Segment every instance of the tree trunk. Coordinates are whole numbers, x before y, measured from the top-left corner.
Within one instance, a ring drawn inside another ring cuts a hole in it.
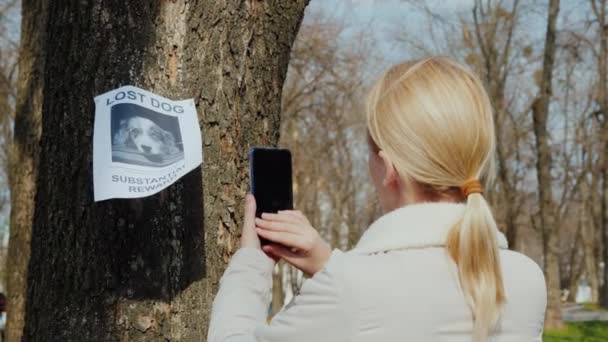
[[[601,190],[601,216],[600,220],[602,236],[604,269],[603,276],[603,284],[600,296],[600,300],[603,307],[608,308],[608,35],[607,0],[592,0],[592,8],[597,20],[599,36],[598,73],[599,77],[598,82],[597,101],[602,118],[601,125],[601,152],[603,161],[601,171],[603,182]]]
[[[518,227],[516,220],[518,215],[515,209],[516,197],[516,191],[514,185],[514,178],[509,176],[509,163],[503,145],[499,143],[496,145],[497,149],[496,153],[498,170],[498,178],[500,185],[500,191],[498,195],[500,206],[504,212],[504,216],[505,232],[508,243],[509,249],[516,250],[520,247],[518,243]],[[491,100],[495,109],[496,114],[495,127],[496,132],[500,132],[503,130],[500,125],[504,119],[505,113],[505,109],[501,108],[501,104],[504,100],[504,84],[490,87]]]
[[[596,257],[596,251],[597,239],[596,228],[592,220],[593,211],[592,207],[589,203],[590,191],[588,182],[586,180],[581,183],[581,193],[582,201],[580,210],[581,224],[581,234],[583,246],[584,258],[584,263],[585,273],[591,290],[592,298],[592,302],[597,303],[599,298],[599,280],[598,263]]]
[[[87,1],[53,1],[48,3],[48,25],[38,25],[37,30],[46,32],[44,79],[45,86],[42,107],[42,130],[31,243],[23,341],[200,341],[206,338],[209,309],[225,266],[236,247],[240,233],[241,201],[248,189],[247,152],[251,145],[274,145],[278,141],[281,90],[287,68],[290,50],[308,0],[286,1],[146,1],[110,2],[91,0]],[[143,199],[92,201],[92,139],[94,96],[124,84],[132,84],[171,98],[195,98],[204,140],[204,164],[161,193]],[[24,3],[24,14],[37,10],[29,3]]]
[[[27,273],[30,251],[31,228],[34,212],[34,201],[41,127],[42,103],[43,103],[45,54],[47,13],[48,1],[23,0],[22,5],[24,9],[21,21],[21,44],[19,58],[19,75],[17,83],[17,95],[13,139],[9,151],[9,167],[8,174],[11,193],[10,234],[7,261],[7,318],[6,335],[7,341],[21,341],[24,323]]]
[[[284,274],[283,270],[285,266],[284,264],[279,264],[273,272],[272,302],[270,316],[272,317],[282,309],[284,303],[285,297],[284,289],[283,284],[283,274]]]
[[[603,177],[603,184],[601,192],[602,194],[601,212],[602,214],[601,221],[602,245],[603,245],[602,254],[604,267],[603,274],[603,284],[600,295],[601,306],[608,309],[608,156],[608,131],[608,123],[604,121],[604,134],[603,152],[604,156]],[[608,113],[608,106],[607,108],[605,113]],[[608,121],[608,117],[604,119]]]
[[[574,238],[574,243],[568,263],[570,267],[569,272],[560,272],[560,276],[563,277],[561,288],[568,287],[568,293],[566,301],[571,302],[575,302],[578,285],[583,269],[583,261],[579,256],[578,258],[583,232],[583,221],[581,217],[577,223],[577,227]]]
[[[539,93],[532,108],[534,129],[536,139],[537,175],[539,191],[541,228],[543,230],[544,260],[544,268],[548,293],[548,304],[545,325],[550,328],[561,328],[563,324],[561,317],[559,258],[559,231],[555,217],[555,207],[553,199],[551,171],[552,163],[551,147],[549,141],[549,135],[547,129],[547,121],[552,93],[552,76],[556,47],[556,22],[559,9],[559,0],[549,0],[549,10],[542,69],[542,76],[539,86]]]

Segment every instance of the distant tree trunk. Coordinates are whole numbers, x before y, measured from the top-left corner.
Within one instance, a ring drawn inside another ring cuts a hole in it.
[[[558,222],[555,221],[556,210],[553,198],[551,173],[552,161],[551,149],[547,127],[550,100],[552,95],[552,77],[556,47],[556,23],[559,10],[559,0],[549,0],[548,20],[542,67],[542,75],[539,84],[539,92],[532,107],[533,116],[534,132],[536,139],[537,173],[539,191],[541,228],[543,233],[544,255],[544,268],[548,292],[548,304],[545,325],[550,328],[561,328],[563,324],[561,317],[561,306],[559,256],[560,251]]]
[[[601,304],[604,308],[608,308],[608,114],[605,119],[603,131],[604,140],[603,144],[604,164],[602,173],[603,175],[602,197],[601,210],[602,216],[601,221],[602,243],[603,247],[602,251],[602,255],[604,267],[603,276],[603,284],[601,289],[600,298]],[[605,110],[608,110],[607,106]]]
[[[17,82],[17,95],[13,139],[9,151],[9,167],[8,174],[11,193],[11,205],[9,246],[7,260],[7,320],[6,335],[7,341],[21,341],[24,323],[26,295],[27,274],[30,252],[31,229],[34,212],[34,201],[41,130],[41,120],[44,91],[44,78],[46,31],[48,1],[22,0],[23,11],[21,21],[21,43],[19,58],[19,76]]]
[[[518,226],[516,222],[517,218],[516,205],[516,190],[513,183],[514,181],[509,175],[509,163],[503,144],[497,144],[498,176],[500,187],[500,192],[498,195],[500,201],[499,205],[504,211],[504,216],[505,232],[510,250],[518,250],[519,246],[518,241]],[[502,131],[498,120],[505,116],[504,109],[500,108],[500,102],[504,101],[504,84],[498,89],[494,89],[490,88],[491,99],[494,104],[495,109],[497,113],[497,119],[495,123],[496,132]]]
[[[596,257],[596,249],[597,243],[595,226],[592,219],[593,212],[592,205],[589,205],[590,191],[588,182],[586,180],[581,183],[581,193],[582,201],[580,210],[581,230],[581,234],[583,246],[584,258],[584,266],[585,272],[591,291],[592,302],[597,303],[599,298],[599,280],[598,263]]]
[[[583,262],[580,257],[578,257],[580,250],[581,238],[582,236],[583,222],[582,218],[579,218],[574,236],[574,242],[573,247],[571,250],[570,257],[568,261],[569,268],[569,272],[561,272],[562,281],[561,288],[568,288],[568,295],[566,300],[570,302],[574,302],[578,288],[578,284],[583,270],[582,264]]]
[[[281,92],[291,48],[308,0],[228,1],[143,1],[112,2],[90,0],[86,1],[48,1],[48,23],[24,32],[25,38],[45,34],[45,57],[42,104],[42,129],[32,231],[23,341],[205,341],[210,306],[225,266],[236,247],[240,233],[241,201],[248,188],[247,150],[253,145],[273,145],[278,141]],[[204,165],[159,194],[141,199],[93,202],[92,183],[92,140],[94,109],[93,96],[125,84],[132,84],[171,98],[195,98],[204,140]],[[40,2],[25,1],[24,18],[32,16]],[[24,204],[15,215],[21,215],[32,208]]]
[[[572,270],[570,276],[571,276],[567,285],[568,290],[568,294],[566,300],[568,302],[572,303],[576,301],[576,296],[578,291],[579,285],[579,281],[581,277],[583,269],[582,265],[580,265],[583,261],[575,259],[573,260],[575,264],[572,265]]]
[[[607,0],[591,0],[592,8],[597,20],[599,35],[598,71],[599,76],[596,101],[599,107],[598,114],[601,124],[601,152],[603,161],[601,171],[603,181],[601,191],[601,216],[600,220],[602,236],[604,269],[603,276],[603,284],[600,296],[600,301],[603,307],[608,308],[608,64],[608,43]]]
[[[603,277],[603,283],[600,294],[600,298],[601,304],[604,308],[608,308],[608,114],[605,114],[603,132],[604,139],[602,151],[604,158],[602,174],[603,182],[601,193],[601,216],[602,214],[601,221],[602,245],[603,245],[602,256],[604,266]],[[605,110],[604,108],[604,113],[608,113],[608,102]]]
[[[280,264],[273,273],[273,279],[272,298],[271,311],[270,315],[273,316],[280,311],[284,304],[285,294],[283,284],[283,276],[284,272],[283,271],[284,265]]]

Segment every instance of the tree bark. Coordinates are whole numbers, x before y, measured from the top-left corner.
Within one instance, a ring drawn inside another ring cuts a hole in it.
[[[44,89],[44,77],[46,32],[44,28],[47,22],[48,1],[22,0],[23,11],[21,22],[21,38],[19,60],[19,76],[17,82],[17,95],[13,139],[9,151],[9,166],[8,175],[11,194],[10,233],[7,260],[7,318],[6,335],[7,341],[21,341],[24,322],[28,265],[30,253],[31,228],[34,212],[34,201],[41,130],[41,120]]]
[[[241,201],[248,189],[247,154],[250,145],[276,145],[279,132],[281,90],[287,68],[290,50],[308,1],[252,1],[144,1],[112,2],[91,0],[87,1],[54,1],[48,3],[48,25],[36,28],[46,32],[44,78],[43,96],[40,153],[34,208],[23,341],[200,341],[206,338],[209,309],[224,269],[237,244],[240,233]],[[94,96],[125,84],[132,84],[171,98],[195,98],[203,134],[204,164],[158,195],[140,199],[93,202],[92,183],[92,137]],[[31,3],[24,6],[24,12],[35,11]]]
[[[556,48],[556,23],[559,10],[559,0],[550,0],[549,4],[548,19],[542,67],[542,76],[539,86],[539,92],[532,107],[534,131],[536,140],[537,174],[539,192],[541,228],[543,232],[544,256],[544,268],[548,293],[548,302],[545,325],[550,328],[561,328],[563,324],[561,317],[561,304],[559,262],[559,231],[555,217],[555,204],[553,199],[551,169],[552,165],[551,147],[549,141],[549,134],[547,130],[547,120],[549,112],[549,106],[552,94],[552,77]]]

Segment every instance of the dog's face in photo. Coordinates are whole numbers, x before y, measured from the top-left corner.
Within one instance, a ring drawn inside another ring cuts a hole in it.
[[[129,146],[145,154],[156,155],[176,153],[178,150],[176,146],[174,136],[169,132],[164,130],[151,120],[143,117],[136,116],[121,121],[119,130],[114,137],[114,144]]]

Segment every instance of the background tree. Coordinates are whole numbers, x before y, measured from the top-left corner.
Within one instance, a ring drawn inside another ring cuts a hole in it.
[[[603,261],[604,265],[603,280],[603,284],[601,294],[601,302],[604,307],[608,308],[608,5],[606,0],[589,0],[592,8],[593,18],[591,21],[597,29],[597,43],[592,45],[597,64],[597,83],[596,90],[594,94],[597,109],[594,113],[600,125],[600,138],[601,150],[600,154],[602,159],[601,169],[602,179],[602,184],[600,201],[601,203],[600,208],[601,215],[600,222],[603,245]]]
[[[294,183],[296,207],[303,211],[325,239],[335,248],[348,249],[352,248],[371,219],[376,216],[376,199],[367,174],[367,150],[366,129],[363,109],[365,96],[364,90],[369,81],[368,67],[380,58],[373,51],[373,40],[364,28],[355,27],[347,23],[346,16],[309,11],[294,44],[287,78],[283,92],[283,110],[281,124],[280,144],[291,149],[294,160]],[[275,271],[285,275],[290,294],[298,291],[303,279],[302,274],[290,267],[282,266]],[[276,280],[274,289],[283,283]]]
[[[19,1],[15,0],[0,0],[0,291],[6,293],[6,286],[7,274],[6,270],[7,248],[7,236],[9,232],[8,228],[9,220],[6,219],[7,213],[10,209],[10,194],[8,190],[8,146],[7,142],[11,139],[14,114],[16,71],[16,65],[18,30],[19,21],[14,19],[14,15],[18,10]]]
[[[593,294],[590,300],[597,302],[598,280],[598,260],[596,256],[599,246],[593,214],[591,200],[592,189],[598,189],[594,181],[597,177],[596,167],[597,153],[594,130],[590,122],[591,101],[589,88],[578,81],[588,67],[588,60],[575,41],[565,35],[561,35],[556,56],[555,81],[552,109],[553,117],[553,128],[551,145],[554,162],[552,174],[553,186],[560,195],[556,197],[556,216],[555,229],[559,238],[561,288],[568,294],[568,300],[575,301],[581,278],[586,278]],[[559,139],[552,138],[559,135]]]
[[[545,272],[548,294],[548,304],[546,316],[546,326],[553,328],[562,328],[561,313],[561,300],[559,266],[559,231],[556,219],[556,209],[553,196],[551,171],[552,165],[552,154],[547,127],[549,109],[552,93],[552,77],[554,65],[556,46],[556,23],[559,10],[559,0],[550,0],[549,4],[547,28],[544,49],[541,76],[538,94],[532,105],[532,114],[533,118],[537,160],[536,159],[539,196],[540,214],[540,222],[543,236]]]
[[[6,336],[8,341],[21,341],[24,323],[27,279],[27,273],[30,251],[31,228],[34,210],[34,198],[36,191],[36,180],[41,129],[41,115],[42,111],[46,34],[47,2],[31,1],[23,1],[23,6],[30,11],[23,11],[21,26],[22,33],[19,54],[19,74],[16,88],[17,98],[16,98],[13,141],[10,145],[8,171],[11,195],[11,205],[9,247],[7,261],[7,293],[7,310],[8,316]]]
[[[497,144],[498,186],[493,202],[500,203],[501,220],[511,249],[518,250],[518,214],[524,202],[518,200],[517,184],[521,182],[521,174],[517,173],[518,169],[511,167],[514,161],[520,163],[519,142],[521,135],[518,131],[518,127],[512,122],[518,122],[520,118],[514,118],[514,108],[509,102],[507,91],[507,84],[512,76],[516,64],[512,61],[515,54],[521,53],[522,46],[512,46],[517,43],[513,37],[519,23],[519,1],[515,0],[509,9],[505,8],[501,2],[486,1],[476,0],[472,11],[473,25],[463,22],[463,40],[467,48],[471,51],[465,58],[469,64],[473,65],[484,81],[495,111],[495,123],[497,135],[497,140],[504,143]]]
[[[38,145],[38,160],[31,154],[21,153],[19,158],[30,158],[36,171],[34,200],[15,206],[12,217],[25,217],[20,228],[15,225],[15,235],[29,228],[27,221],[31,217],[31,255],[28,265],[24,341],[205,340],[209,308],[220,278],[239,237],[241,199],[247,190],[247,151],[251,145],[273,145],[278,141],[281,90],[287,67],[290,49],[308,1],[180,1],[111,3],[92,0],[83,2],[49,2],[23,1],[24,30],[21,39],[35,52],[21,56],[20,64],[37,69],[20,68],[20,84],[30,84],[26,92],[19,92],[18,101],[23,102],[31,89],[36,89],[36,110],[18,106],[17,118],[26,126],[40,119],[40,144],[36,145],[35,132],[15,128],[15,149],[26,149]],[[92,132],[95,95],[126,84],[133,84],[171,98],[195,98],[204,139],[204,165],[159,194],[142,199],[93,202],[92,183]],[[42,64],[32,63],[41,57]]]

